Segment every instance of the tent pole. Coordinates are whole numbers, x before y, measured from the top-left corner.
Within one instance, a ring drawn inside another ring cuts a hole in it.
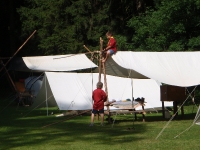
[[[133,100],[134,102],[133,91],[133,79],[131,77],[131,83],[132,93],[132,97],[131,95],[132,99],[132,105],[133,117],[133,122],[134,120],[134,114],[136,119],[136,114],[134,113]]]
[[[47,95],[47,88],[46,83],[47,77],[45,75],[45,85],[46,97],[46,103],[47,113],[47,117],[48,115],[48,108]]]
[[[102,65],[104,76],[104,81],[105,91],[107,95],[107,98],[106,103],[109,104],[108,98],[108,94],[107,81],[106,76],[105,63],[102,63]],[[108,115],[108,122],[111,123],[110,113],[110,109],[108,104],[106,107],[107,107]]]
[[[106,103],[109,104],[108,97],[108,93],[107,82],[106,75],[105,62],[103,64],[102,61],[101,62],[103,55],[102,57],[103,47],[103,41],[101,37],[100,38],[100,52],[99,67],[99,83],[101,80],[101,76],[102,70],[103,68],[104,78],[104,83],[105,91],[107,95],[107,98]],[[109,105],[106,105],[108,113],[108,122],[111,123],[110,110]]]
[[[101,81],[101,77],[102,67],[102,62],[101,61],[102,57],[103,45],[103,41],[101,37],[100,38],[100,51],[99,56],[100,54],[99,63],[99,83]]]
[[[35,33],[37,30],[35,30],[27,39],[18,49],[14,54],[11,58],[10,56],[10,58],[5,64],[5,66],[9,63],[12,58],[17,54],[28,41]],[[0,73],[3,69],[3,66],[0,70]]]
[[[101,61],[102,57],[103,45],[103,41],[101,37],[100,38],[100,46],[99,59],[99,68],[98,66],[99,70],[99,77],[98,82],[101,82],[101,78],[102,68],[102,62]],[[99,113],[97,116],[97,120],[99,120]],[[98,60],[97,59],[97,61],[98,61]]]

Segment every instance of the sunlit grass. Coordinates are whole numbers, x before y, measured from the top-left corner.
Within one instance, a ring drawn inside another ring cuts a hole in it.
[[[36,109],[34,110],[30,107],[18,107],[12,103],[5,110],[4,108],[10,101],[0,100],[0,108],[1,113],[0,116],[1,120],[0,125],[0,149],[26,150],[37,149],[59,150],[72,149],[84,149],[88,150],[99,149],[113,149],[117,150],[126,149],[130,150],[134,149],[147,150],[174,149],[178,150],[189,149],[199,149],[199,137],[200,133],[199,126],[195,125],[188,131],[185,132],[176,138],[173,138],[186,129],[192,124],[197,108],[192,106],[185,106],[185,115],[183,119],[180,115],[171,121],[170,123],[157,140],[155,139],[168,121],[162,117],[162,113],[146,113],[146,122],[142,122],[142,116],[138,115],[138,120],[133,122],[133,115],[131,114],[112,116],[114,118],[116,117],[114,124],[110,124],[106,123],[104,127],[100,126],[100,122],[96,121],[94,127],[89,127],[90,117],[89,115],[71,116],[59,117],[55,117],[56,114],[63,113],[56,108],[49,108],[47,117],[47,112],[46,108]],[[51,111],[55,114],[51,115]]]

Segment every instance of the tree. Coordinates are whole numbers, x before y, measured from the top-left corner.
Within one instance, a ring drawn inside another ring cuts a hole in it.
[[[200,26],[199,22],[200,18],[199,13],[200,15],[200,8],[199,10],[200,5],[197,0],[186,0],[182,1],[174,0],[169,1],[167,0],[157,1],[154,9],[150,8],[143,14],[136,18],[134,17],[128,21],[128,27],[132,28],[133,33],[132,36],[132,40],[133,46],[135,50],[140,50],[144,51],[148,50],[153,51],[177,51],[194,50],[200,48]]]
[[[36,29],[38,34],[34,38],[31,50],[29,46],[29,53],[37,55],[60,54],[73,53],[77,53],[83,51],[83,45],[88,44],[92,46],[92,48],[97,48],[99,44],[99,37],[108,30],[109,26],[105,23],[109,19],[108,15],[105,15],[107,10],[107,4],[105,0],[100,1],[96,0],[85,1],[79,0],[72,0],[68,1],[64,0],[53,0],[49,1],[43,0],[25,0],[25,5],[18,10],[21,17],[22,25],[22,37],[26,37],[31,32]]]
[[[39,55],[60,54],[79,53],[85,51],[83,47],[84,44],[88,46],[91,49],[99,49],[99,38],[101,37],[105,38],[105,34],[108,30],[112,30],[118,41],[118,50],[126,50],[126,41],[130,39],[130,29],[126,25],[128,20],[134,16],[141,13],[146,8],[146,4],[151,5],[153,0],[142,0],[132,1],[124,0],[126,1],[118,0],[90,0],[86,1],[80,0],[53,0],[49,1],[45,0],[25,0],[24,6],[18,9],[18,11],[21,17],[22,27],[22,34],[21,39],[24,40],[29,34],[35,30],[37,30],[37,33],[29,43],[29,44],[26,48],[27,55]],[[107,43],[107,39],[105,39],[105,43]]]

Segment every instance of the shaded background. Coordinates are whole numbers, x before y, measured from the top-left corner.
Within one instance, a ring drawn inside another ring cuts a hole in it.
[[[20,42],[18,41],[20,33],[20,23],[19,16],[16,12],[16,8],[23,4],[23,0],[1,0],[0,3],[0,57],[9,57],[13,55],[16,51],[20,45]]]

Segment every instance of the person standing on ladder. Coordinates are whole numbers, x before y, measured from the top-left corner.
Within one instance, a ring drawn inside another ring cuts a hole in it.
[[[104,122],[104,103],[107,99],[107,94],[102,90],[103,84],[102,82],[98,82],[97,85],[97,89],[94,90],[92,96],[94,102],[92,111],[91,116],[91,121],[90,126],[93,126],[94,122],[94,115],[99,113],[101,117],[101,126],[105,125],[103,124]]]
[[[102,58],[102,63],[105,63],[109,56],[111,56],[117,52],[117,45],[116,41],[113,36],[112,33],[113,32],[108,31],[106,34],[107,39],[109,39],[108,44],[107,42],[107,47],[102,51],[107,54],[105,56],[103,60]]]

